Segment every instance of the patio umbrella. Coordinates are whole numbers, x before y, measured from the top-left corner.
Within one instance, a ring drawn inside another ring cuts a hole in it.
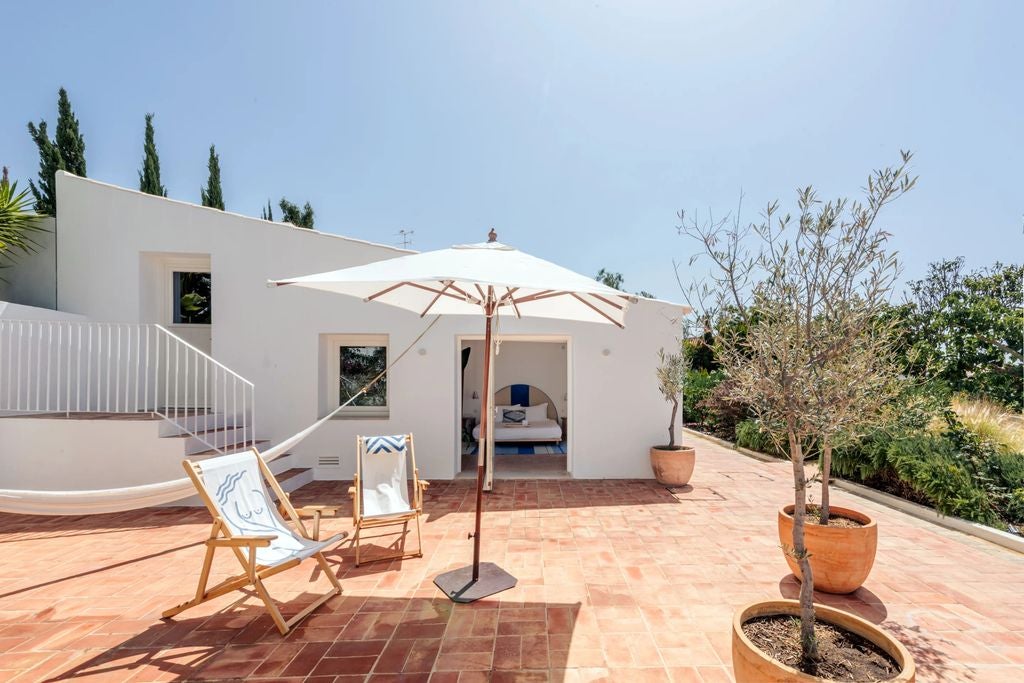
[[[458,602],[469,602],[515,586],[516,579],[494,563],[480,563],[482,499],[487,461],[493,451],[493,400],[491,383],[493,347],[492,324],[499,312],[516,317],[537,317],[610,324],[623,328],[626,310],[631,297],[580,274],[499,243],[495,231],[491,230],[485,243],[454,246],[450,248],[409,255],[335,271],[271,281],[272,285],[294,285],[353,296],[413,311],[422,317],[431,314],[484,316],[485,332],[482,392],[487,408],[481,411],[481,436],[486,435],[484,446],[478,450],[473,564],[439,575],[434,582],[451,599]]]

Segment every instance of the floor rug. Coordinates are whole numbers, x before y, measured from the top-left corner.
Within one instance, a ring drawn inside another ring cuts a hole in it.
[[[495,455],[549,455],[566,454],[566,442],[564,441],[554,444],[531,444],[499,443],[495,444]],[[463,443],[463,454],[470,455],[475,455],[478,451],[478,444],[474,442],[469,444]]]

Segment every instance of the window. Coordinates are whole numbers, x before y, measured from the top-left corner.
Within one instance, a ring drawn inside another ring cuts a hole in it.
[[[172,298],[173,316],[172,320],[174,324],[187,324],[210,325],[212,321],[211,278],[209,272],[172,271],[172,281],[173,291]]]
[[[365,394],[356,394],[388,367],[388,339],[386,335],[329,335],[327,341],[330,404],[326,408],[331,410],[355,397],[354,401],[340,412],[340,416],[349,417],[385,418],[389,416],[387,375],[381,378]]]

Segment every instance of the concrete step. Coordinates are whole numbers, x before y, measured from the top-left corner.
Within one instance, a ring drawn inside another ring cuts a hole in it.
[[[160,435],[168,437],[184,434],[190,431],[207,430],[233,426],[238,422],[233,415],[221,413],[201,413],[196,415],[183,416],[176,418],[174,422],[164,421],[161,426]]]
[[[198,454],[210,450],[214,447],[225,449],[221,444],[234,444],[243,443],[250,440],[246,428],[231,426],[225,426],[214,429],[197,430],[195,435],[182,434],[167,438],[176,438],[184,440],[184,450],[187,455]]]
[[[254,447],[261,449],[261,446],[269,443],[270,439],[257,439],[254,441],[239,441],[222,446],[218,443],[221,451],[225,454],[242,451]],[[202,456],[214,456],[220,454],[217,450],[206,447],[205,444],[203,450],[192,453],[186,453],[187,457],[192,458]]]

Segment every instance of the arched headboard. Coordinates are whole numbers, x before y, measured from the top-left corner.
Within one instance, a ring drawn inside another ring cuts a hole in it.
[[[547,418],[559,422],[556,405],[545,392],[534,386],[523,384],[513,384],[502,388],[495,393],[495,405],[515,405],[532,406],[547,403]]]

